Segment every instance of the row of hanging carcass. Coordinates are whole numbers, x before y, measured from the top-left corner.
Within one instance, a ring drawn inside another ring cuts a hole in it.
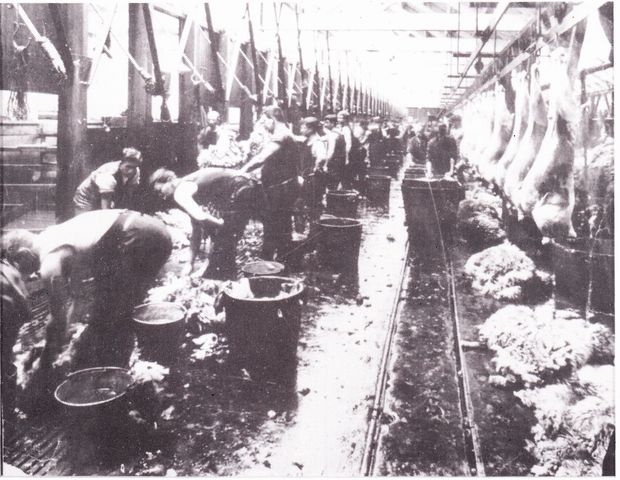
[[[578,66],[584,65],[579,55],[590,55],[589,51],[583,50],[578,25],[563,46],[557,39],[554,46],[546,45],[539,50],[537,57],[500,80],[491,91],[487,91],[470,100],[459,112],[463,120],[463,135],[461,143],[461,153],[486,181],[495,186],[520,217],[530,216],[544,236],[553,238],[570,236],[597,237],[611,237],[613,232],[613,125],[612,112],[589,107],[587,103],[581,104]],[[596,27],[601,23],[588,22]]]

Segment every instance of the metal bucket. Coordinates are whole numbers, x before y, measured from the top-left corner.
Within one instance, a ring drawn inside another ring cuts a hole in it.
[[[102,433],[121,426],[125,422],[128,409],[127,392],[135,382],[127,370],[119,367],[97,367],[77,371],[72,373],[55,389],[54,397],[64,408],[70,422],[76,427],[85,432]]]
[[[326,201],[327,213],[331,214],[338,217],[355,218],[357,217],[357,209],[359,201],[359,193],[355,190],[339,190],[326,193]]]
[[[426,246],[434,248],[440,248],[442,239],[445,244],[452,244],[455,236],[456,218],[459,203],[464,197],[464,191],[461,185],[456,181],[443,178],[405,178],[401,186],[407,224],[412,246]]]
[[[372,175],[368,177],[368,193],[367,195],[370,202],[374,204],[389,205],[391,178],[383,175],[379,176]]]
[[[135,308],[132,315],[140,348],[144,359],[164,363],[169,363],[177,358],[185,330],[185,324],[184,320],[186,315],[185,309],[181,305],[170,302],[154,302],[140,305]]]
[[[362,224],[357,220],[349,218],[332,217],[332,218],[325,217],[320,219],[318,223],[318,242],[317,249],[319,260],[322,265],[341,271],[353,271],[357,269],[362,230]]]
[[[241,269],[245,277],[270,276],[279,275],[285,270],[285,266],[281,263],[273,261],[254,261],[256,262],[251,262],[243,266]]]
[[[285,277],[271,276],[244,278],[238,282],[233,282],[223,289],[217,309],[224,308],[226,315],[226,322],[231,350],[237,357],[255,359],[263,363],[278,364],[283,361],[287,362],[295,357],[299,335],[301,312],[306,286],[299,280]]]
[[[598,312],[609,314],[614,314],[614,249],[613,240],[585,238],[553,239],[552,246],[552,254],[555,279],[555,293],[556,299],[567,300],[577,308],[583,310],[587,309]]]

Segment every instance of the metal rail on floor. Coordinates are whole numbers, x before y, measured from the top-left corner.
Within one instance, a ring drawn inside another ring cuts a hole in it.
[[[455,278],[449,250],[444,240],[439,213],[433,192],[429,183],[429,188],[438,228],[442,253],[448,285],[449,309],[453,329],[454,349],[459,400],[459,406],[461,414],[466,457],[469,469],[468,474],[474,476],[485,476],[485,472],[478,433],[473,414],[473,408],[466,366],[461,345],[460,324],[457,307]],[[409,241],[406,241],[405,258],[401,271],[399,283],[388,322],[388,327],[382,353],[381,361],[375,389],[375,396],[370,416],[361,466],[361,474],[365,476],[373,476],[376,458],[379,445],[380,427],[380,422],[383,411],[389,373],[388,368],[397,327],[396,319],[399,309],[400,301],[408,267]]]
[[[365,440],[365,446],[361,464],[361,474],[364,476],[372,476],[374,469],[379,440],[381,420],[385,399],[385,393],[387,388],[388,374],[388,369],[392,351],[393,341],[397,327],[396,319],[398,314],[403,286],[408,268],[408,260],[409,240],[405,244],[405,253],[403,262],[399,275],[399,280],[389,317],[385,340],[383,344],[381,360],[375,388],[375,392],[373,404],[370,411],[369,423]]]

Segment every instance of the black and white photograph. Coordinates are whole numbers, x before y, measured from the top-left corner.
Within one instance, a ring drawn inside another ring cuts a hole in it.
[[[66,3],[0,2],[0,267],[1,476],[314,477],[615,477],[614,1],[225,0],[99,1]]]

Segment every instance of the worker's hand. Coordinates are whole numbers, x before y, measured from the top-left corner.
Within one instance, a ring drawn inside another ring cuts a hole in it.
[[[183,267],[181,271],[181,276],[184,277],[190,276],[193,272],[194,270],[194,266],[190,263],[189,263]]]

